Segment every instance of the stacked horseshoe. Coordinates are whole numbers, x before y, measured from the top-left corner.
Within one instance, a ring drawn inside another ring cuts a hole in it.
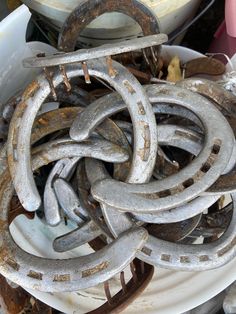
[[[22,286],[47,292],[74,291],[91,287],[104,282],[108,303],[100,311],[104,313],[119,305],[122,310],[128,300],[140,293],[151,279],[154,266],[176,270],[197,271],[220,267],[234,258],[236,253],[236,215],[234,209],[236,199],[235,140],[236,124],[235,97],[217,84],[201,79],[186,79],[175,85],[157,84],[142,86],[138,81],[123,65],[113,60],[110,56],[142,50],[151,72],[155,72],[155,65],[161,45],[167,40],[166,35],[158,34],[158,25],[152,15],[137,1],[119,1],[119,10],[133,16],[144,27],[144,17],[149,21],[145,37],[116,44],[111,44],[88,50],[73,51],[81,28],[80,19],[82,15],[87,24],[98,15],[108,11],[117,11],[118,1],[88,1],[91,10],[81,4],[67,19],[60,38],[59,47],[63,52],[49,56],[39,56],[24,60],[24,65],[28,67],[42,67],[45,71],[33,81],[20,97],[10,123],[7,143],[1,148],[0,157],[1,164],[0,205],[0,272],[10,280]],[[75,223],[77,228],[55,239],[52,246],[56,252],[64,252],[89,243],[95,252],[89,255],[72,259],[51,260],[34,256],[17,246],[11,236],[9,229],[12,199],[17,196],[23,213],[43,211],[43,219],[50,228],[64,222],[65,218]],[[94,78],[101,80],[116,91],[98,98],[78,87],[77,79],[84,76],[87,84]],[[120,273],[122,292],[111,298],[107,280]],[[65,106],[42,114],[38,112],[52,97]],[[214,214],[220,222],[215,228],[216,232],[212,236],[212,230],[206,223]],[[126,285],[123,270],[131,265],[132,281]],[[224,207],[219,200],[225,195],[229,196],[230,204]],[[37,178],[43,177],[43,189],[37,185]],[[200,234],[204,240],[202,244],[194,244]],[[47,177],[42,170],[48,165]]]

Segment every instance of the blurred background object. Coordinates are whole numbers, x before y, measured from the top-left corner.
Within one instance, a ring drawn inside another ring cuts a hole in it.
[[[7,0],[7,6],[10,11],[13,11],[14,10],[22,4],[23,3],[19,0]]]
[[[213,53],[215,52],[219,53],[223,53],[227,55],[227,56],[231,58],[235,53],[236,51],[236,1],[234,0],[226,0],[225,3],[225,18],[217,30],[214,35],[214,38],[211,44],[209,51]]]

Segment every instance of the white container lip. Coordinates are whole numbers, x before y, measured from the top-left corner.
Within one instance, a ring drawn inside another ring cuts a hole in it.
[[[80,1],[76,0],[63,0],[65,1],[57,0],[23,0],[24,3],[30,7],[34,8],[36,10],[40,13],[50,18],[56,19],[58,16],[58,14],[63,14],[65,18],[73,10],[77,7]],[[160,18],[175,11],[179,9],[193,0],[154,0],[156,1],[150,0],[141,0],[145,5],[150,8],[155,12],[157,12],[158,18]]]
[[[163,269],[156,269],[155,275],[150,285],[145,291],[125,312],[127,314],[134,314],[141,313],[176,314],[185,312],[205,302],[229,286],[236,278],[236,258],[228,264],[218,269],[202,272],[176,272]],[[18,74],[14,76],[11,70],[7,69],[4,61],[0,65],[0,73],[4,72],[7,76],[11,78],[12,88],[20,88],[34,77],[37,73],[27,72],[21,65],[21,61],[24,57],[32,55],[39,51],[43,51],[50,52],[51,48],[45,44],[39,43],[25,43],[25,32],[30,16],[28,9],[23,5],[0,23],[0,60],[6,60],[6,55],[14,60],[13,68],[18,70]],[[16,242],[27,251],[37,255],[57,258],[59,255],[54,252],[52,248],[51,241],[55,236],[66,232],[69,229],[63,225],[53,228],[49,228],[36,218],[33,223],[20,215],[11,226],[11,232]],[[53,294],[36,291],[27,290],[38,299],[62,312],[74,314],[84,313],[102,304],[105,301],[102,286],[75,293],[61,293]],[[187,48],[176,46],[167,46],[163,48],[163,54],[165,58],[177,55],[185,62],[193,58],[196,58],[202,55]],[[78,250],[74,250],[69,253],[62,256],[72,257],[77,254]],[[0,88],[2,89],[4,85],[0,77]],[[12,45],[9,45],[9,36],[11,36]],[[19,53],[16,58],[15,52],[17,47]],[[116,279],[112,279],[113,284],[117,285]],[[87,252],[87,247],[84,247],[83,253]],[[7,93],[13,93],[13,89]]]

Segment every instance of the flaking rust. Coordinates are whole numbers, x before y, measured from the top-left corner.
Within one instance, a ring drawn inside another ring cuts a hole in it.
[[[159,33],[159,28],[157,20],[155,15],[144,5],[140,2],[135,0],[130,1],[124,0],[110,0],[106,1],[100,0],[96,1],[90,0],[79,5],[70,15],[64,23],[58,45],[59,49],[66,52],[73,51],[75,47],[77,38],[85,27],[96,18],[101,15],[105,13],[117,11],[125,14],[133,18],[141,27],[145,35],[150,35]]]
[[[38,81],[35,80],[31,82],[27,87],[24,92],[22,96],[22,101],[27,101],[28,98],[33,97],[36,92],[40,89],[40,85],[39,85]]]

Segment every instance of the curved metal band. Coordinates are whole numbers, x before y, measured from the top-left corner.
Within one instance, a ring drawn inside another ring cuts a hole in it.
[[[10,202],[13,195],[14,189],[11,183],[10,176],[7,168],[1,177],[0,192],[0,204],[1,208],[0,219],[0,271],[2,275],[14,282],[22,286],[47,292],[51,292],[74,291],[90,287],[107,280],[123,270],[134,258],[138,249],[141,249],[147,240],[147,232],[143,229],[139,228],[133,229],[125,233],[118,239],[100,251],[94,253],[87,256],[63,260],[52,260],[34,256],[24,251],[18,246],[14,242],[10,234],[8,222],[8,213],[10,209]],[[37,149],[37,152],[32,161],[33,171],[45,164],[45,155],[51,157],[51,161],[55,159],[53,148],[50,152],[45,152],[42,145],[43,150]],[[70,156],[70,153],[64,153],[64,157]],[[119,257],[114,253],[118,251],[121,253]],[[60,143],[59,146],[65,146],[65,143]]]
[[[84,225],[70,232],[56,238],[53,243],[53,247],[56,252],[65,252],[73,249],[89,242],[93,240],[97,237],[101,235],[101,230],[93,221],[89,221],[89,222],[84,223]]]
[[[213,100],[218,107],[223,113],[223,114],[236,117],[236,96],[222,87],[217,83],[216,82],[205,79],[199,78],[188,78],[190,79],[185,79],[176,83],[176,86],[178,86],[182,88],[186,88],[194,92],[196,92]]]
[[[153,214],[139,214],[132,215],[137,219],[145,222],[156,223],[171,223],[181,221],[195,216],[202,212],[216,202],[219,196],[210,196],[206,197],[198,197],[190,202],[188,203],[168,211],[163,211]],[[177,147],[185,150],[195,155],[197,155],[201,149],[202,142],[200,137],[197,133],[182,127],[170,125],[160,125],[157,127],[158,133],[158,137],[160,145],[176,146]],[[92,185],[98,181],[111,178],[110,177],[105,168],[100,162],[86,158],[87,175]],[[105,208],[103,204],[103,209]]]
[[[236,213],[234,209],[234,214],[229,227],[223,236],[218,240],[211,244],[195,245],[189,245],[177,244],[158,239],[150,235],[147,243],[140,254],[138,254],[138,258],[157,267],[162,267],[176,270],[197,271],[219,267],[230,261],[236,254],[236,227],[235,223],[236,219]],[[118,236],[122,232],[131,228],[136,224],[129,216],[114,209],[101,204],[104,216],[109,227],[114,236]],[[89,159],[86,159],[86,164],[89,162],[95,171],[97,161]],[[178,209],[180,209],[179,215],[181,212],[181,208],[174,209],[172,214],[178,213]],[[235,206],[236,197],[232,194],[233,201]],[[94,176],[93,180],[97,180]],[[199,211],[195,213],[196,215]]]
[[[159,27],[156,15],[143,4],[139,1],[135,0],[106,0],[108,1],[98,0],[95,1],[91,0],[83,0],[73,12],[69,16],[65,22],[61,31],[58,43],[58,48],[63,51],[67,52],[74,51],[77,40],[83,29],[96,18],[101,15],[105,13],[114,12],[119,12],[129,16],[135,20],[141,27],[143,31],[144,35],[150,35],[159,33]]]
[[[176,83],[176,85],[181,87],[186,88],[192,91],[197,92],[213,100],[218,107],[226,117],[233,130],[236,136],[236,122],[235,118],[236,114],[236,99],[235,95],[228,91],[217,83],[206,79],[199,78],[191,79],[186,79]],[[236,172],[234,168],[233,170],[226,174],[220,177],[204,194],[209,195],[217,194],[222,193],[232,193],[236,192]]]
[[[63,159],[58,161],[53,168],[50,173],[47,179],[44,190],[43,201],[45,218],[48,225],[52,226],[56,226],[60,223],[62,218],[57,198],[56,197],[53,187],[53,183],[56,177],[62,178],[64,179],[68,179],[75,168],[80,158],[71,158],[73,159],[66,158],[68,159]]]
[[[30,211],[34,211],[40,206],[41,202],[32,174],[30,162],[30,136],[33,124],[38,111],[50,92],[50,85],[43,75],[42,75],[28,87],[23,96],[22,101],[17,107],[12,122],[10,126],[8,142],[8,162],[15,189],[20,200],[26,210]],[[106,61],[100,58],[99,61],[90,61],[87,66],[91,69],[90,74],[101,78],[108,82],[120,93],[130,112],[133,121],[136,126],[135,135],[135,152],[133,156],[133,168],[137,163],[142,171],[145,181],[148,181],[154,168],[157,149],[157,142],[155,121],[155,117],[148,99],[138,81],[122,66],[116,62],[112,63],[117,73],[116,77],[111,78],[106,72]],[[69,78],[83,75],[83,71],[80,65],[68,67],[67,74]],[[59,85],[63,79],[58,71],[54,77],[53,82],[54,86]],[[27,195],[23,192],[27,189]],[[24,190],[20,188],[24,185]]]
[[[184,128],[166,125],[158,126],[158,137],[160,145],[168,145],[180,147],[192,153],[198,154],[201,149],[201,137],[195,132],[190,131]],[[196,212],[202,211],[214,203],[218,199],[215,197],[207,197],[195,200],[194,200],[186,206],[186,205],[181,208],[176,209],[156,215],[135,215],[135,218],[142,221],[153,223],[173,222],[186,219],[186,215],[194,216]],[[96,238],[97,236],[101,234],[101,229],[92,221],[86,223],[81,227],[59,237],[54,240],[54,249],[59,252],[64,252],[70,250]],[[96,161],[87,160],[88,172],[92,177],[94,173],[100,173],[100,178],[110,178],[105,168]],[[116,142],[120,144],[122,137],[122,133],[115,138]],[[119,171],[123,171],[124,167],[122,163]],[[178,129],[179,133],[174,132]],[[109,139],[112,140],[111,136]]]
[[[176,83],[176,85],[199,93],[213,100],[218,107],[226,117],[233,130],[236,136],[236,119],[235,121],[236,113],[236,99],[235,95],[228,91],[217,83],[206,79],[199,78],[186,79],[182,81]],[[223,193],[232,193],[236,192],[236,173],[235,168],[228,173],[220,177],[204,194],[211,195]],[[235,164],[235,161],[232,162]]]
[[[229,163],[235,142],[233,133],[226,120],[210,102],[201,96],[185,90],[171,86],[157,86],[151,85],[146,90],[151,103],[172,104],[172,113],[178,112],[178,107],[188,108],[191,112],[196,114],[206,132],[205,144],[202,151],[194,161],[188,166],[177,174],[167,178],[144,185],[129,185],[111,180],[103,181],[96,184],[92,189],[94,197],[101,202],[106,199],[105,203],[116,207],[120,210],[129,211],[130,207],[130,200],[132,199],[132,209],[133,213],[147,213],[155,212],[166,209],[170,209],[181,205],[187,201],[189,201],[204,191],[214,183],[221,174],[228,171]],[[112,106],[110,102],[112,96],[87,107],[76,121],[77,125],[73,124],[72,128],[70,133],[77,134],[77,140],[85,139],[94,128],[106,117],[120,110],[123,106]],[[211,121],[207,120],[206,112],[211,115]],[[128,196],[118,200],[118,194]],[[93,121],[88,118],[93,116]],[[113,98],[119,98],[115,94]],[[92,113],[96,110],[96,116]],[[115,190],[115,193],[109,193]],[[107,188],[109,184],[109,192]]]

